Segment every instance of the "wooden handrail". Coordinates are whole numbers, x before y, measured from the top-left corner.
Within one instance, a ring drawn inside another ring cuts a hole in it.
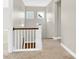
[[[13,30],[38,30],[38,28],[13,28]]]

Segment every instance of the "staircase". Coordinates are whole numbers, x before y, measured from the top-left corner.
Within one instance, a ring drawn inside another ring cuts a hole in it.
[[[42,49],[42,45],[41,32],[41,27],[37,28],[13,28],[13,38],[14,36],[13,41],[13,51],[27,51],[30,50],[28,51],[33,50],[41,50]]]

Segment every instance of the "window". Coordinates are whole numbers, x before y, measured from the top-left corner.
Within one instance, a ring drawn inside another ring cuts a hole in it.
[[[26,11],[26,19],[34,19],[34,12],[32,11]]]

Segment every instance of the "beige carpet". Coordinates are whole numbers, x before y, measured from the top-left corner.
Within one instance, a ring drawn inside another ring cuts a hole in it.
[[[38,51],[29,52],[25,51],[26,52],[19,52],[8,54],[3,56],[4,58],[5,59],[76,59],[74,58],[60,46],[60,42],[58,41],[56,41],[52,39],[44,39],[43,42],[43,50],[41,51],[36,52]]]

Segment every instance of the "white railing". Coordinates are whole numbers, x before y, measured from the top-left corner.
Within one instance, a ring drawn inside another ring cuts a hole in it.
[[[42,48],[41,44],[42,45],[41,32],[40,28],[13,28],[13,38],[14,36],[13,41],[13,48],[15,49],[12,49],[17,51],[18,50],[22,50],[25,49],[23,50],[34,49],[41,49]]]

